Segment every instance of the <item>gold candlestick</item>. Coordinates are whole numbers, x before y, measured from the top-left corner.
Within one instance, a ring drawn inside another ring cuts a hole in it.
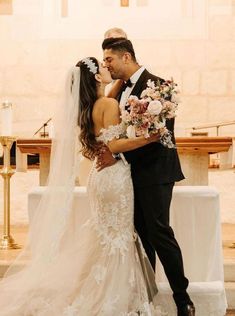
[[[10,163],[10,150],[14,141],[16,140],[16,137],[8,136],[0,136],[0,142],[3,147],[4,160],[4,164],[2,169],[0,173],[3,178],[4,182],[4,218],[3,235],[0,241],[0,249],[5,249],[3,250],[12,249],[17,249],[21,248],[21,247],[17,245],[12,237],[11,238],[10,231],[10,179],[14,172],[11,168]]]

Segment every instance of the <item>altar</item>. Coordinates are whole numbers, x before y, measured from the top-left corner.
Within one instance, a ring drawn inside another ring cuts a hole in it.
[[[208,175],[209,155],[223,152],[227,152],[232,145],[232,137],[198,137],[195,136],[191,137],[176,137],[176,143],[183,172],[186,179],[180,182],[179,185],[208,185]],[[38,153],[40,157],[40,169],[39,182],[42,186],[46,185],[47,178],[49,173],[50,161],[50,157],[51,139],[47,138],[34,138],[30,139],[17,139],[17,147],[22,154]],[[85,163],[85,170],[82,170],[83,175],[89,174],[89,163]],[[85,185],[84,175],[80,185]]]

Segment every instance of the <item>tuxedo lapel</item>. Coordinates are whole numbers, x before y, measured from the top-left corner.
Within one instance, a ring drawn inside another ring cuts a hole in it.
[[[134,95],[139,97],[142,91],[146,88],[147,82],[148,78],[149,80],[150,73],[145,69],[140,76],[135,85],[131,93],[131,95]]]
[[[146,87],[147,80],[149,79],[150,73],[145,69],[140,76],[135,85],[130,95],[133,95],[140,96],[141,93]],[[123,84],[116,98],[120,103],[122,92],[126,89],[124,88],[125,84]]]

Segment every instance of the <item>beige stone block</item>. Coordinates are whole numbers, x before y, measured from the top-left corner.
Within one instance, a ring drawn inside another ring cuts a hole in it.
[[[32,128],[34,129],[38,127],[34,125],[34,120],[43,122],[51,117],[54,113],[56,106],[60,106],[61,102],[59,98],[47,96],[42,96],[36,95],[29,97],[18,97],[16,98],[12,97],[11,100],[13,104],[13,120],[16,122],[32,120]]]
[[[32,41],[26,40],[19,40],[15,41],[7,39],[9,40],[5,40],[1,42],[1,61],[4,67],[12,66],[16,67],[19,66],[26,67],[30,66],[33,72],[35,66],[39,65],[40,67],[43,65],[48,67],[52,67],[51,66],[48,59],[48,48],[47,50],[48,42],[46,41],[36,40]],[[60,64],[58,63],[57,67],[60,67]]]
[[[24,0],[23,6],[21,0],[14,0],[14,14],[19,15],[39,15],[42,9],[42,1],[28,0]]]
[[[165,67],[162,67],[151,64],[144,63],[144,65],[148,71],[157,76],[162,78],[166,78],[166,72]]]
[[[210,19],[209,28],[209,35],[210,39],[215,40],[221,40],[226,41],[231,39],[232,37],[233,30],[232,26],[233,22],[233,17],[227,16],[215,16]]]
[[[8,38],[9,39],[2,39],[1,42],[1,64],[5,66],[3,67],[6,68],[9,66],[13,66],[15,67],[19,62],[20,50],[20,43],[19,43]]]
[[[230,76],[231,81],[229,81],[229,91],[230,93],[235,95],[235,70],[233,71],[231,71]]]
[[[7,69],[5,75],[4,90],[6,95],[16,95],[20,97],[34,97],[38,95],[43,96],[51,96],[54,94],[58,95],[64,92],[66,74],[68,70],[60,69],[61,68],[56,69],[52,68],[48,65],[48,67],[44,67],[39,68],[38,66],[33,67],[28,66],[22,67],[12,67]]]
[[[231,41],[214,41],[207,44],[206,43],[207,49],[207,66],[210,68],[215,68],[213,69],[220,68],[226,68],[235,67],[235,42]]]
[[[234,12],[233,15],[231,25],[231,36],[232,40],[235,40],[235,6],[234,4],[233,11]]]
[[[41,24],[44,22],[39,18],[38,14],[26,14],[24,15],[15,15],[14,18],[14,23],[12,29],[12,38],[16,40],[16,41],[23,40],[23,41],[28,40],[34,40],[39,38],[40,36],[41,28]]]
[[[18,48],[19,64],[22,66],[31,66],[33,70],[34,67],[38,65],[41,67],[43,65],[48,67],[49,69],[51,66],[48,60],[48,41],[38,39],[36,40],[23,40],[19,42],[18,43]],[[58,67],[60,66],[58,63]]]
[[[224,95],[227,93],[228,83],[228,75],[227,71],[222,71],[217,70],[219,71],[210,71],[202,72],[201,77],[201,91],[203,94],[210,95]]]
[[[177,66],[186,68],[189,67],[191,68],[196,67],[202,67],[206,65],[206,53],[205,42],[203,41],[183,41],[177,42],[176,40],[176,42],[172,44],[173,63]]]
[[[175,68],[172,64],[172,67],[169,67],[165,68],[164,73],[164,77],[165,79],[169,79],[173,78],[173,79],[176,84],[177,82],[178,88],[180,91],[181,94],[182,78],[182,72],[180,68]]]
[[[230,41],[227,46],[227,56],[229,60],[229,68],[235,68],[235,41]]]
[[[198,70],[187,70],[189,71],[184,71],[182,75],[182,93],[186,95],[195,95],[199,94],[200,90],[200,71]]]
[[[140,63],[149,63],[147,64],[153,63],[157,66],[162,67],[168,66],[172,64],[173,60],[172,59],[172,55],[171,50],[172,52],[171,44],[169,41],[165,41],[144,40],[140,41],[136,41],[135,45],[134,46],[136,52],[136,56]]]
[[[34,79],[36,75],[36,66],[34,70],[32,67],[22,67],[18,66],[20,67],[9,67],[6,69],[5,78],[5,93],[9,95],[16,95],[25,96],[27,95],[32,96],[37,89],[37,85],[35,85]]]
[[[230,121],[234,120],[235,106],[235,97],[210,97],[212,98],[208,98],[208,121],[211,122],[223,122]],[[225,128],[224,126],[223,129]]]
[[[47,60],[48,64],[54,67],[58,67],[58,65],[61,67],[67,67],[67,69],[76,64],[80,60],[85,57],[92,56],[97,58],[102,61],[103,59],[103,55],[101,47],[101,41],[97,40],[79,40],[73,39],[75,40],[61,40],[49,41],[48,49],[47,54],[48,59]]]
[[[209,4],[212,5],[220,6],[229,5],[231,4],[231,0],[209,0]]]
[[[202,96],[182,96],[181,99],[181,103],[180,103],[178,108],[176,121],[177,121],[178,126],[186,128],[191,128],[196,125],[202,124],[208,121],[208,115],[207,98],[206,98]]]
[[[62,68],[51,68],[48,66],[47,68],[45,67],[42,68],[37,70],[36,74],[32,74],[32,80],[34,81],[34,85],[37,86],[37,93],[41,95],[42,96],[48,96],[57,95],[65,93],[65,89],[66,83],[67,73],[69,72],[69,68],[65,70]]]
[[[3,97],[4,97],[4,89],[3,85],[4,81],[4,68],[0,68],[0,98]]]

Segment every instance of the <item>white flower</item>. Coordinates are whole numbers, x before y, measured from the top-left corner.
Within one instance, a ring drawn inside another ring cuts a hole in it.
[[[129,125],[126,130],[127,137],[130,138],[135,138],[136,137],[135,128],[133,125]]]
[[[126,123],[131,120],[131,117],[129,112],[125,110],[124,109],[121,113],[121,118],[122,122]]]
[[[165,93],[169,92],[170,90],[169,86],[165,86],[163,90]]]
[[[160,129],[164,127],[165,127],[166,121],[164,117],[161,122],[160,120],[159,122],[158,118],[154,121],[154,125],[156,129]]]
[[[161,102],[156,100],[157,101],[151,101],[148,106],[147,111],[152,115],[159,115],[159,113],[160,113],[162,109],[162,105]]]
[[[144,90],[143,90],[140,96],[141,99],[146,97],[147,95],[147,89],[146,89]]]
[[[147,86],[153,89],[155,89],[155,85],[154,81],[151,81],[150,78],[147,82]]]

